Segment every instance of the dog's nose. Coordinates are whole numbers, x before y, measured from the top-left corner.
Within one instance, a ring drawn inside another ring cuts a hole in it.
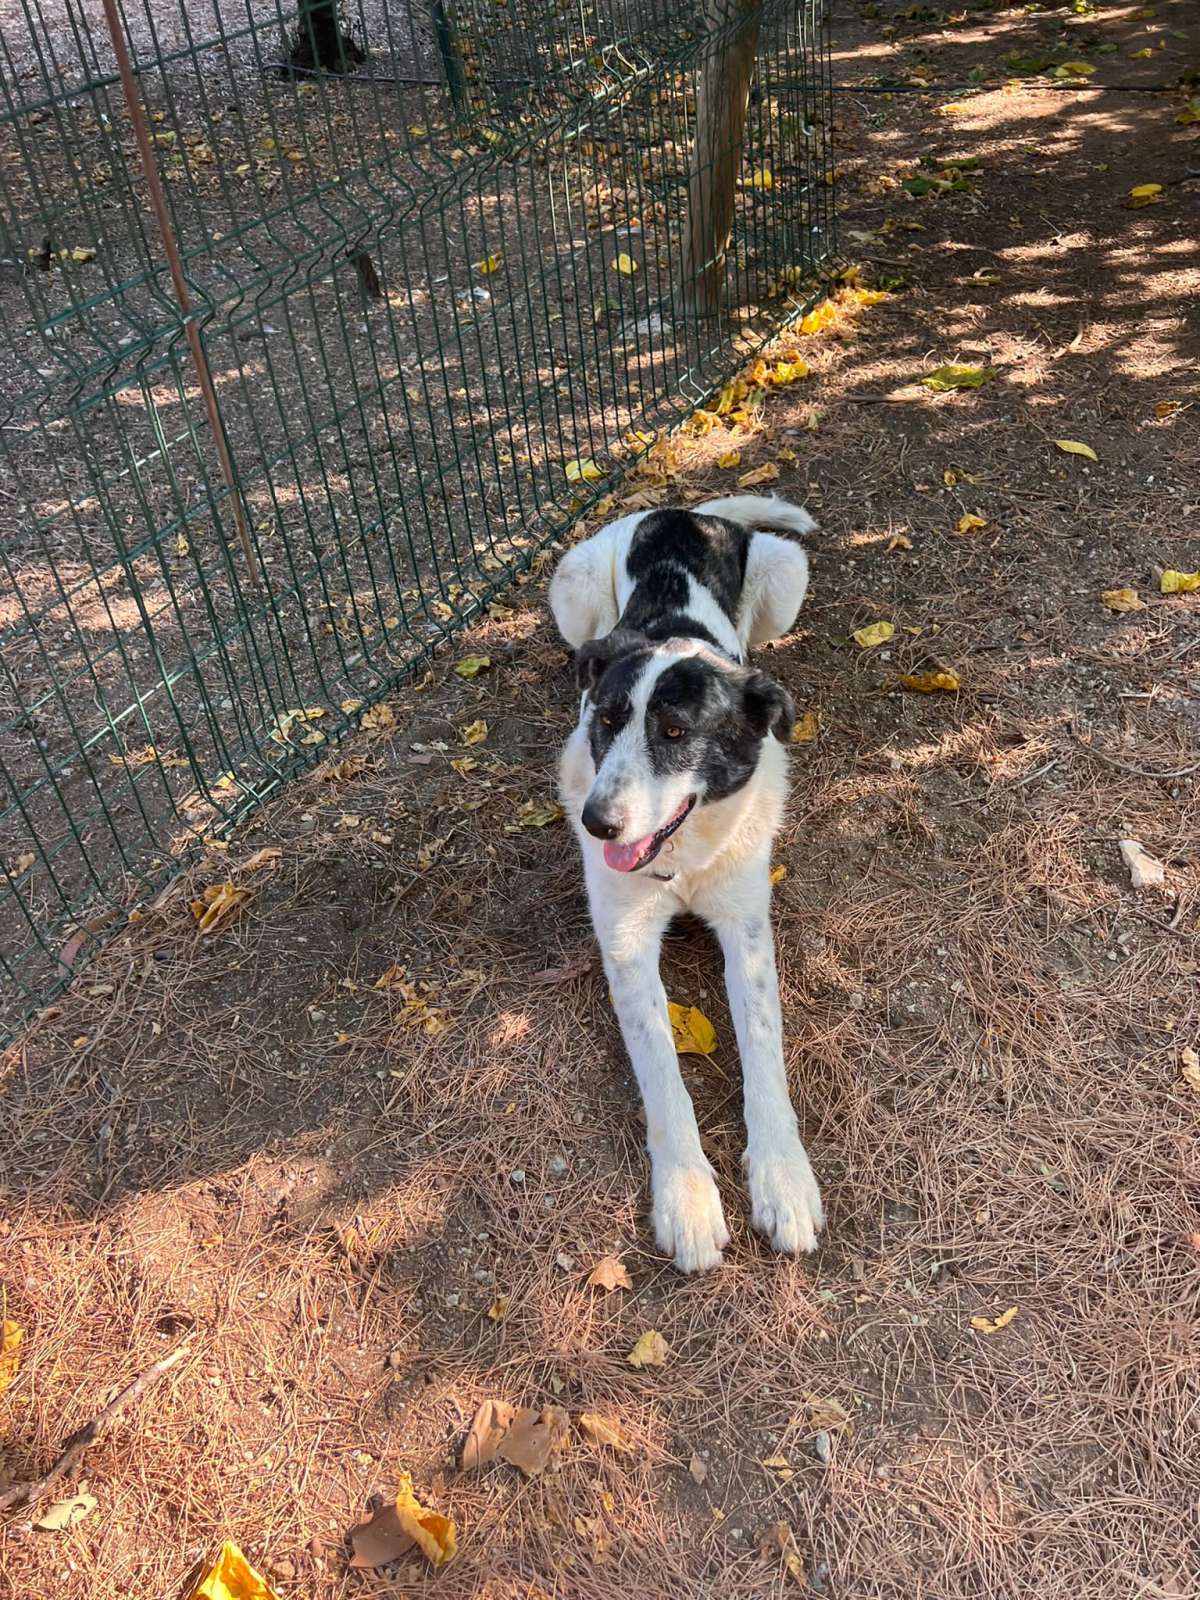
[[[582,811],[581,819],[586,830],[593,836],[602,840],[614,840],[622,830],[623,822],[620,818],[608,813],[589,798]]]

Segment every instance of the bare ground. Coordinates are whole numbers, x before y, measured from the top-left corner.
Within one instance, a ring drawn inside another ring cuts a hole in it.
[[[713,463],[731,443],[820,515],[812,597],[799,630],[764,659],[821,727],[798,753],[777,910],[790,1074],[830,1213],[827,1242],[810,1262],[777,1261],[746,1227],[737,1067],[713,949],[690,927],[667,946],[667,990],[713,1017],[718,1052],[684,1063],[735,1238],[717,1274],[683,1282],[650,1247],[638,1113],[562,823],[530,827],[526,804],[546,800],[575,699],[536,577],[393,707],[396,722],[340,746],[363,770],[299,783],[197,871],[192,888],[239,876],[257,892],[215,936],[199,940],[182,890],[138,923],[5,1058],[6,1312],[26,1327],[23,1367],[7,1396],[0,1470],[11,1481],[43,1471],[60,1440],[190,1329],[194,1352],[84,1463],[99,1508],[71,1533],[39,1534],[22,1513],[0,1533],[0,1584],[49,1600],[104,1593],[175,1594],[193,1562],[233,1536],[285,1596],[454,1595],[919,1597],[1184,1596],[1197,1592],[1198,1092],[1185,1071],[1200,1038],[1199,598],[1159,594],[1160,570],[1200,568],[1195,415],[1195,134],[1178,95],[1005,88],[989,81],[964,93],[846,94],[840,129],[847,253],[894,295],[801,342],[814,376],[774,397],[756,431],[709,434],[673,452],[670,483],[631,488],[688,502],[733,479]],[[920,13],[842,21],[838,77],[963,84],[970,69],[1043,40],[1046,18],[987,10],[944,25]],[[572,1436],[550,1472],[527,1483],[505,1464],[464,1476],[453,1465],[476,1404],[487,1396],[603,1414],[624,1430],[628,1454]],[[1055,14],[1099,80],[1171,82],[1197,58],[1186,6]],[[415,1557],[376,1577],[347,1571],[345,1531],[403,1470],[459,1526],[459,1556],[440,1578]],[[950,360],[997,368],[981,390],[936,397],[912,380]],[[1133,891],[1117,849],[1132,836],[1165,865],[1165,888]],[[898,185],[954,156],[972,187],[913,196]],[[666,1369],[634,1370],[626,1352],[651,1327],[672,1346]],[[604,1294],[586,1276],[609,1251],[624,1257],[634,1289]],[[958,694],[902,692],[901,672],[954,671]],[[792,1527],[802,1579],[761,1538],[780,1521]],[[861,651],[849,635],[878,618],[896,624],[890,645]],[[1113,615],[1099,596],[1128,586],[1145,609]],[[488,654],[491,669],[465,681],[450,670],[466,654]],[[1128,189],[1163,182],[1161,202],[1131,210]],[[283,855],[249,874],[242,865],[263,845]],[[1098,462],[1059,451],[1061,437],[1089,444]],[[488,738],[466,747],[461,730],[482,717]],[[972,1327],[1017,1306],[1000,1332]]]

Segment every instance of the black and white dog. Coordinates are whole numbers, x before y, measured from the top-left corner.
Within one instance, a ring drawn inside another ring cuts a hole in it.
[[[659,967],[661,938],[673,915],[689,909],[711,925],[724,951],[727,991],[743,1066],[747,1177],[754,1223],[781,1252],[811,1251],[823,1222],[821,1201],[788,1094],[770,908],[769,860],[785,802],[793,704],[781,685],[746,664],[747,652],[791,629],[808,586],[808,562],[802,546],[763,529],[802,534],[815,527],[807,512],[778,499],[746,495],[708,501],[694,511],[664,509],[623,516],[568,552],[553,575],[549,599],[559,631],[576,652],[582,697],[580,721],[562,753],[561,798],[582,847],[590,908],[615,1006],[645,1104],[656,1239],[683,1272],[716,1266],[728,1238],[721,1203],[678,1064]]]

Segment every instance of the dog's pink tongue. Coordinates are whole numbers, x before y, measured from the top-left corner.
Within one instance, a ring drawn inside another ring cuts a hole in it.
[[[630,872],[636,868],[652,841],[653,834],[628,844],[619,844],[611,841],[604,844],[604,856],[606,863],[611,869],[621,872]]]

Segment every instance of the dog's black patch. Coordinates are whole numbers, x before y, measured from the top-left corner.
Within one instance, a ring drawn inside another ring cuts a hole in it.
[[[745,527],[722,518],[672,508],[648,513],[635,531],[625,565],[636,584],[618,626],[643,631],[649,638],[698,637],[716,645],[710,631],[686,615],[690,577],[706,589],[729,618],[735,622],[746,570],[751,535]]]

